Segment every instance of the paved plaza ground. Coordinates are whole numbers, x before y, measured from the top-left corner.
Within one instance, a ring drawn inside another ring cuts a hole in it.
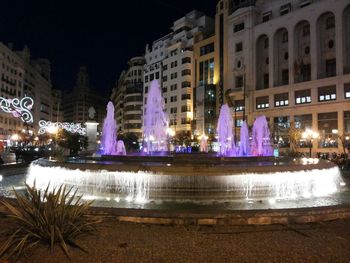
[[[80,238],[80,244],[87,249],[88,254],[76,249],[70,249],[71,257],[71,262],[350,262],[350,220],[342,220],[330,222],[300,225],[240,226],[215,226],[211,227],[187,226],[172,226],[150,225],[118,222],[110,218],[105,220],[100,225],[97,235]],[[51,255],[48,248],[42,246],[31,252],[26,258],[22,258],[20,262],[67,262],[67,259],[58,247]],[[8,227],[7,219],[1,218],[0,223],[1,228]]]

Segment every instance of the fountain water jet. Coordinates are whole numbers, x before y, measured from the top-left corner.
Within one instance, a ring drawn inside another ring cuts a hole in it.
[[[107,105],[107,115],[104,120],[103,125],[102,135],[101,142],[102,154],[107,155],[112,155],[116,154],[117,138],[117,126],[116,122],[114,118],[114,106],[112,102],[110,100]]]
[[[147,153],[158,152],[167,150],[167,141],[168,119],[167,115],[164,111],[165,104],[161,92],[160,86],[157,80],[152,80],[149,91],[147,97],[147,101],[145,107],[143,128],[144,144]]]
[[[253,155],[262,156],[271,156],[272,154],[272,148],[270,144],[270,133],[268,124],[265,116],[261,115],[263,116],[258,116],[254,122],[252,131],[253,147],[254,148],[256,152],[252,152]]]
[[[241,127],[240,134],[240,142],[239,155],[241,156],[245,156],[249,155],[249,132],[248,127],[246,121],[244,121]]]
[[[227,104],[223,104],[221,108],[217,126],[218,140],[219,141],[220,153],[222,155],[230,155],[235,149],[235,144],[233,138],[233,134],[232,130],[233,126],[233,122],[232,115],[230,109]]]

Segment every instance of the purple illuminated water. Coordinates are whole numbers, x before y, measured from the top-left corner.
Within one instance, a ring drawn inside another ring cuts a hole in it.
[[[227,104],[223,104],[220,110],[220,113],[217,128],[219,147],[219,151],[220,155],[226,155],[224,156],[232,155],[234,150],[235,150],[235,144],[234,144],[232,128],[233,128],[233,122],[232,115],[230,109]]]
[[[265,116],[261,115],[263,116],[258,116],[254,122],[252,132],[252,149],[254,149],[251,154],[257,156],[269,156],[273,155],[273,150],[270,144],[270,133],[268,124]]]
[[[117,139],[117,126],[116,122],[114,118],[114,106],[112,102],[110,100],[107,105],[107,115],[104,120],[103,125],[102,135],[101,142],[101,153],[104,155],[115,155],[116,153]]]
[[[239,156],[245,156],[249,155],[250,151],[249,146],[249,132],[248,127],[246,121],[244,121],[241,127],[240,134],[240,141]]]
[[[153,80],[151,83],[146,102],[145,107],[143,126],[144,146],[144,152],[150,153],[155,152],[167,151],[167,137],[168,123],[168,119],[167,115],[164,110],[165,106],[164,100],[162,96],[160,86],[157,80]]]

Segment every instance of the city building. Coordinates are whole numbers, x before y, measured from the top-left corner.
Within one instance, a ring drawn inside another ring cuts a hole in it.
[[[86,67],[80,67],[77,77],[76,84],[72,92],[63,96],[62,106],[64,121],[67,122],[79,123],[83,124],[87,121],[90,120],[89,115],[89,108],[92,107],[94,108],[95,112],[94,120],[99,123],[98,129],[101,131],[102,127],[103,120],[106,114],[106,108],[107,102],[105,98],[100,94],[92,89],[90,83],[89,78]]]
[[[132,133],[136,135],[139,139],[142,139],[142,121],[143,91],[144,69],[145,60],[144,57],[134,57],[129,60],[128,65],[128,69],[122,72],[117,82],[116,87],[112,90],[111,100],[113,101],[115,108],[115,114],[119,133]]]
[[[31,111],[34,121],[33,123],[23,123],[20,117],[0,111],[0,140],[4,146],[12,144],[11,136],[22,132],[28,135],[33,135],[37,134],[39,120],[51,120],[52,116],[52,88],[50,75],[51,71],[50,62],[46,59],[39,59],[35,60],[31,59],[29,48],[26,45],[22,51],[15,51],[12,44],[6,45],[0,42],[0,72],[1,76],[0,85],[0,97],[7,99],[18,98],[20,99],[26,96],[30,97],[35,101]]]
[[[144,103],[147,99],[147,93],[150,82],[154,79],[158,79],[162,88],[162,94],[164,98],[167,112],[169,119],[169,126],[176,133],[185,133],[190,134],[193,130],[193,121],[194,117],[193,112],[194,91],[195,79],[194,45],[196,38],[201,39],[205,36],[213,35],[214,29],[214,20],[198,11],[194,10],[174,22],[170,33],[157,41],[153,42],[152,47],[146,46],[146,52],[145,57],[146,61],[144,77]]]
[[[217,95],[218,91],[217,89],[218,85],[216,76],[218,76],[218,68],[217,63],[218,59],[216,50],[217,48],[215,44],[215,35],[203,39],[197,40],[194,45],[195,73],[194,98],[194,121],[195,125],[193,133],[198,136],[205,134],[206,135],[212,134],[213,136],[216,132],[216,126],[218,110]]]
[[[301,0],[247,1],[220,0],[217,5],[215,23],[219,62],[218,90],[219,103],[229,102],[237,114],[237,126],[245,118],[251,126],[256,116],[264,115],[268,118],[274,143],[282,147],[289,148],[288,128],[292,125],[303,130],[311,129],[319,133],[319,137],[313,140],[313,152],[343,152],[340,140],[350,134],[350,2],[346,0],[329,1],[325,0]],[[301,141],[301,145],[307,146],[307,143]]]

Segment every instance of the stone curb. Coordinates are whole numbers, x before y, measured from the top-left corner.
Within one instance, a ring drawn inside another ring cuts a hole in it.
[[[124,209],[96,208],[91,208],[90,215],[98,215],[104,217],[112,218],[122,222],[127,222],[149,224],[172,225],[200,225],[204,226],[223,225],[257,225],[286,224],[302,224],[337,220],[350,219],[350,206],[345,205],[343,206],[310,208],[276,210],[230,211],[206,212],[200,213],[180,211],[171,212],[146,210]]]
[[[297,224],[303,224],[339,220],[350,219],[350,205],[340,205],[334,206],[310,208],[290,209],[268,210],[253,210],[219,211],[170,211],[150,210],[134,209],[108,208],[92,207],[89,211],[89,216],[98,216],[110,220],[116,220],[122,222],[127,222],[147,224],[170,225],[192,225],[205,226],[224,225],[241,226],[248,225]],[[0,203],[0,216],[4,215],[5,209]],[[0,201],[5,199],[0,197]],[[6,200],[13,201],[13,199]]]

